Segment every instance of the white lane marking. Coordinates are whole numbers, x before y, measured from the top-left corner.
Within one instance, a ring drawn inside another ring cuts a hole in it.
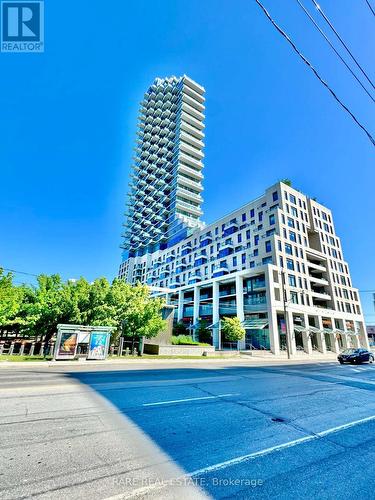
[[[190,476],[193,476],[203,474],[221,469],[257,458],[281,450],[290,448],[300,444],[318,439],[337,432],[342,431],[367,422],[375,420],[375,415],[354,421],[313,434],[291,441],[255,452],[250,454],[245,455],[204,468],[198,470],[191,473]]]
[[[150,403],[145,403],[141,406],[152,406],[168,404],[175,403],[187,402],[191,401],[204,400],[215,399],[224,397],[235,396],[239,395],[239,393],[230,393],[228,394],[222,394],[214,396],[198,397],[194,398],[190,398],[175,400],[171,400],[158,402]]]
[[[331,434],[348,429],[355,426],[375,420],[375,415],[367,417],[338,426],[313,434],[268,448],[219,463],[203,468],[194,471],[175,478],[170,478],[160,482],[140,488],[131,492],[118,495],[104,499],[107,500],[124,500],[141,497],[152,491],[160,489],[180,482],[187,481],[192,478],[223,469],[231,466],[240,464],[269,454],[296,446],[301,444],[319,439]]]

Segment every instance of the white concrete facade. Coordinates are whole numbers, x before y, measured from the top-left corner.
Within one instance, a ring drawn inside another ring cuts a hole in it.
[[[269,349],[276,354],[286,347],[286,328],[291,333],[291,353],[302,350],[309,354],[314,350],[324,353],[328,351],[336,352],[348,346],[368,346],[358,290],[353,288],[348,265],[344,260],[340,240],[335,233],[331,210],[280,181],[265,191],[264,195],[201,230],[197,230],[188,238],[164,250],[136,258],[136,263],[145,266],[144,283],[168,288],[168,301],[176,305],[177,320],[181,320],[192,327],[202,318],[212,325],[214,346],[225,347],[225,338],[219,346],[219,321],[221,317],[237,315],[245,326],[247,333],[243,348],[255,347]],[[285,282],[286,306],[287,314],[285,319],[283,296],[283,275]]]

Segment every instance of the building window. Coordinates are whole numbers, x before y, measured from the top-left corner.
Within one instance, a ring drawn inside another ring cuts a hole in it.
[[[254,238],[254,245],[258,245],[259,239],[259,235],[255,235]]]
[[[246,220],[246,213],[243,213],[242,216],[242,222],[245,222]]]
[[[233,266],[237,266],[237,258],[235,255],[233,258]]]
[[[255,209],[251,209],[250,212],[250,218],[254,218],[255,214]]]
[[[275,224],[275,215],[273,214],[272,213],[269,217],[269,224],[271,225]]]
[[[265,251],[267,252],[271,252],[272,248],[271,247],[271,241],[266,241],[265,244]]]
[[[294,275],[289,274],[288,277],[289,285],[293,287],[296,287],[296,279]]]
[[[268,264],[272,264],[272,256],[268,256],[270,257],[266,257],[262,259],[262,264],[264,265]]]
[[[289,197],[290,202],[294,204],[296,204],[296,197],[294,195],[290,194]]]
[[[246,254],[244,254],[246,253],[242,254],[241,259],[242,264],[245,264],[246,262]]]
[[[240,234],[238,234],[237,240],[238,238],[238,243],[241,243],[242,241],[242,235]]]
[[[293,270],[294,272],[294,264],[293,260],[289,259],[286,259],[287,267],[289,270]]]
[[[249,266],[250,268],[254,268],[255,266],[255,261],[250,261]]]
[[[258,219],[260,223],[263,219],[263,213],[261,210],[258,214]]]
[[[296,292],[292,292],[290,293],[291,301],[292,303],[297,304],[298,304],[298,294]]]
[[[246,239],[250,239],[250,230],[247,230],[246,233]]]
[[[289,237],[290,241],[295,242],[296,242],[296,233],[292,231],[289,231]]]
[[[292,245],[288,244],[285,244],[285,252],[290,255],[292,255],[293,254],[292,249]]]
[[[278,199],[278,192],[276,191],[272,193],[272,197],[273,201],[277,201]]]
[[[288,217],[287,222],[288,226],[292,228],[294,228],[295,227],[294,220]]]

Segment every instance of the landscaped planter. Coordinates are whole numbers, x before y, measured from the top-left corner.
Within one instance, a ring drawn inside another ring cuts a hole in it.
[[[173,355],[180,356],[203,356],[206,352],[208,356],[215,352],[215,348],[212,346],[205,346],[183,345],[163,345],[151,344],[145,343],[144,348],[144,354],[164,355],[173,356]]]

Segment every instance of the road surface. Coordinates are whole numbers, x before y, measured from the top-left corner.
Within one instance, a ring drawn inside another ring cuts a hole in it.
[[[341,366],[336,363],[269,363],[253,365],[251,361],[181,362],[105,364],[38,366],[16,365],[0,367],[0,499],[33,498],[47,500],[65,499],[118,500],[128,498],[193,499],[206,498],[298,499],[375,498],[375,365]]]

